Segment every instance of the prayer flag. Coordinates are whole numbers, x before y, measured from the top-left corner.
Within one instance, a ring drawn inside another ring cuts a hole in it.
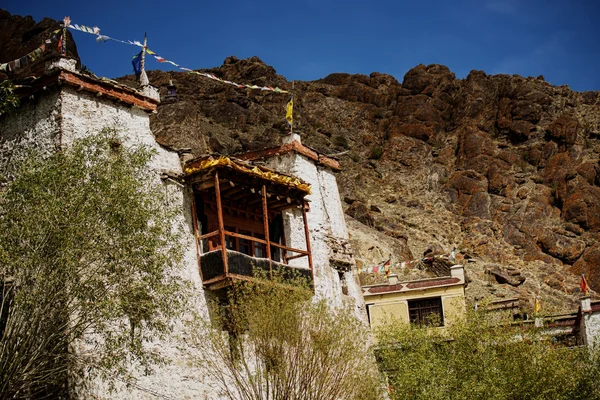
[[[138,79],[139,79],[142,72],[141,68],[142,52],[141,50],[137,55],[133,57],[132,63],[135,74]]]
[[[63,41],[63,39],[62,35],[61,35],[58,42],[57,47],[58,51],[62,54]]]
[[[534,313],[538,315],[541,309],[541,305],[537,296],[534,301]]]
[[[290,126],[293,126],[293,96],[292,96],[287,104],[286,111],[286,117],[285,117]]]
[[[582,272],[581,279],[581,289],[583,293],[585,296],[589,296],[589,288],[584,274]]]

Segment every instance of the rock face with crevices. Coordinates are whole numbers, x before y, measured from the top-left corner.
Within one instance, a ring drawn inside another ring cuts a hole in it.
[[[369,246],[354,242],[359,260],[364,266],[381,262],[395,244],[396,262],[417,257],[434,243],[450,251],[454,246],[483,263],[499,263],[518,267],[531,277],[519,286],[500,285],[491,295],[518,295],[529,302],[540,289],[557,308],[568,308],[579,294],[576,275],[586,271],[592,288],[600,288],[600,258],[594,256],[600,227],[600,177],[598,173],[600,149],[600,93],[594,92],[576,93],[565,86],[555,87],[541,79],[503,75],[491,76],[476,70],[460,80],[444,65],[418,66],[407,72],[402,83],[389,75],[374,72],[370,76],[335,73],[315,82],[295,82],[295,130],[302,133],[302,142],[328,154],[340,153],[343,170],[338,177],[342,197],[347,199],[347,218],[355,218],[366,232],[377,231],[390,239],[390,245],[374,239]],[[232,153],[274,145],[287,130],[283,110],[289,96],[274,93],[241,90],[190,74],[152,71],[149,79],[164,89],[170,78],[177,84],[180,101],[161,105],[151,124],[160,141],[170,147],[192,147],[197,154],[208,151]],[[230,56],[222,66],[208,71],[226,80],[291,88],[291,84],[255,57],[242,61]],[[487,286],[484,268],[471,267],[471,277]],[[559,287],[543,283],[558,280],[566,282]],[[403,251],[397,251],[397,243],[402,243]]]

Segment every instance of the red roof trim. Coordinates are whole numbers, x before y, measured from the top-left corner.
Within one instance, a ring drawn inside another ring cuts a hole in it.
[[[431,280],[432,281],[413,282],[406,284],[407,288],[412,289],[413,289],[436,286],[447,285],[453,284],[461,282],[462,281],[458,278],[443,278],[445,279]]]
[[[158,102],[131,89],[122,88],[116,85],[106,82],[100,81],[67,71],[62,70],[57,79],[59,83],[64,83],[78,88],[84,90],[116,100],[138,107],[146,111],[152,111],[156,110]]]
[[[404,285],[398,284],[393,285],[381,286],[372,287],[368,289],[368,292],[372,294],[377,293],[381,293],[393,291],[398,291],[402,289]]]
[[[291,152],[295,152],[315,161],[318,163],[337,171],[341,170],[339,162],[334,159],[321,154],[303,145],[297,141],[292,142],[276,147],[250,152],[235,155],[235,157],[245,160],[253,160],[272,157],[284,154]]]

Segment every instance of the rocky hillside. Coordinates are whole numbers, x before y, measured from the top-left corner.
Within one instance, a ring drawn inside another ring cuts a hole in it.
[[[553,311],[570,309],[579,293],[577,273],[586,272],[592,288],[600,289],[600,244],[596,243],[600,229],[600,107],[600,92],[576,93],[566,86],[554,87],[543,79],[504,75],[490,76],[481,71],[472,71],[466,79],[458,79],[445,65],[419,65],[408,72],[401,83],[389,75],[373,72],[370,76],[335,73],[315,82],[295,82],[295,129],[302,133],[302,142],[327,154],[338,154],[344,170],[338,177],[359,265],[371,265],[386,259],[391,252],[394,263],[422,257],[425,252],[446,253],[456,246],[460,252],[476,262],[466,264],[472,281],[468,291],[471,297],[521,297],[527,304],[538,293]],[[160,142],[172,148],[191,147],[196,154],[207,152],[234,153],[276,144],[288,129],[283,114],[288,95],[266,92],[241,90],[188,73],[152,71],[149,79],[164,92],[170,79],[177,86],[179,101],[161,105],[151,124]],[[293,85],[256,57],[242,61],[230,56],[220,68],[205,70],[225,80],[289,88]],[[519,275],[526,279],[506,280],[497,275]]]
[[[600,142],[600,92],[577,93],[565,86],[555,87],[539,78],[502,75],[491,76],[476,70],[461,80],[443,65],[419,65],[409,71],[400,82],[390,75],[374,72],[370,76],[335,73],[314,82],[294,82],[294,129],[302,134],[303,143],[324,153],[338,155],[343,168],[338,180],[359,267],[381,263],[391,252],[394,264],[432,254],[448,253],[455,246],[469,262],[465,266],[471,282],[467,289],[468,296],[489,299],[518,297],[531,306],[538,293],[546,311],[571,311],[579,294],[578,274],[585,272],[593,289],[600,290]],[[171,79],[177,87],[178,101],[162,104],[150,122],[159,142],[170,148],[191,148],[196,155],[212,151],[229,154],[278,144],[281,136],[288,132],[284,108],[290,95],[240,89],[189,73],[149,71],[150,83],[160,87],[163,96]],[[292,88],[292,84],[257,57],[241,60],[229,56],[221,67],[204,71],[235,82]],[[400,270],[399,264],[395,269],[404,276],[419,276],[418,268]],[[120,79],[135,86],[131,76]],[[1,35],[7,28],[0,17]]]

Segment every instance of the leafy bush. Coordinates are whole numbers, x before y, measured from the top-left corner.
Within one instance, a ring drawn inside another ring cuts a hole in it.
[[[289,285],[289,276],[284,281],[275,277],[273,282],[264,280],[234,284],[223,304],[218,308],[223,312],[213,315],[212,325],[198,326],[194,342],[204,356],[202,360],[210,374],[218,383],[224,395],[231,399],[331,399],[379,399],[379,378],[372,354],[366,344],[368,335],[363,325],[352,315],[350,310],[333,310],[323,301],[316,302],[311,299],[312,291],[301,281],[297,281],[293,287]]]
[[[165,192],[147,166],[154,153],[143,146],[123,146],[114,132],[106,131],[98,135],[77,141],[71,147],[44,159],[33,153],[21,167],[16,179],[5,188],[0,197],[0,281],[5,291],[0,307],[4,330],[0,334],[0,398],[29,397],[59,398],[64,395],[67,374],[83,370],[106,371],[124,375],[126,362],[136,361],[146,366],[157,359],[143,346],[144,342],[169,330],[168,320],[179,311],[184,295],[184,286],[170,273],[179,267],[183,252],[173,221],[177,211],[168,205]]]
[[[539,330],[492,319],[482,313],[472,312],[466,319],[443,330],[420,328],[393,320],[377,331],[378,345],[377,354],[380,366],[389,378],[391,399],[582,399],[599,398],[600,394],[596,376],[598,369],[597,355],[583,348],[567,348],[553,343],[550,337],[545,337]]]

